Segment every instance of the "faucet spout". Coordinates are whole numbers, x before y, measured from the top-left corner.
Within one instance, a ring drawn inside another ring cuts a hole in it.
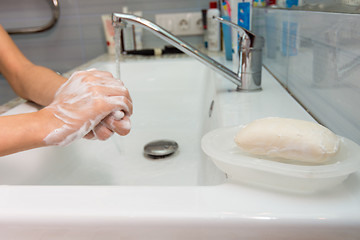
[[[188,55],[196,59],[215,71],[238,86],[238,89],[251,90],[253,89],[244,89],[243,86],[241,77],[236,73],[217,61],[203,53],[194,47],[182,40],[178,38],[166,30],[152,22],[143,18],[133,15],[129,14],[117,13],[113,13],[112,18],[113,24],[123,26],[127,24],[131,24],[137,26],[142,27],[150,31],[150,32],[174,46]]]

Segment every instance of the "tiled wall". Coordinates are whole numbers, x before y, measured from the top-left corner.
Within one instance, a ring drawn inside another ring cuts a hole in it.
[[[165,13],[189,11],[197,11],[208,6],[209,0],[134,0],[130,1],[126,0],[59,0],[60,5],[61,15],[58,23],[53,30],[44,33],[27,35],[11,35],[20,48],[32,61],[49,67],[55,70],[62,72],[66,71],[99,55],[106,52],[105,42],[101,20],[101,15],[118,11],[120,13],[125,5],[131,10],[139,10],[143,11],[144,17],[154,21],[154,15],[158,13]],[[19,27],[44,24],[51,17],[50,8],[47,0],[23,0],[19,1],[7,0],[1,0],[0,5],[0,23],[6,28]],[[147,46],[158,45],[156,37],[153,38],[145,33],[145,41]]]
[[[360,143],[360,21],[360,14],[344,14],[313,12],[262,9],[255,9],[254,31],[266,37],[266,46],[264,52],[264,64],[315,117],[322,123],[337,133]]]
[[[109,14],[113,12],[121,12],[123,7],[126,6],[132,11],[141,10],[144,17],[154,21],[156,13],[190,12],[197,11],[207,7],[210,0],[127,0],[59,0],[61,13],[59,22],[52,30],[42,33],[26,35],[12,35],[13,40],[30,60],[36,63],[50,68],[56,71],[65,72],[106,52],[105,40],[101,20],[101,14]],[[0,23],[6,28],[12,28],[28,26],[37,26],[46,23],[51,17],[49,4],[49,0],[0,0]],[[144,30],[144,47],[156,47],[164,45],[165,43]],[[14,96],[6,85],[5,80],[0,78],[0,104]],[[197,37],[190,37],[186,40],[195,44],[202,41]]]

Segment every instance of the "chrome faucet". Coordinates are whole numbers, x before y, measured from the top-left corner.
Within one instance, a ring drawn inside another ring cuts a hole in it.
[[[257,37],[252,33],[244,29],[237,25],[227,21],[221,18],[217,18],[216,20],[226,24],[228,24],[235,28],[239,33],[239,40],[237,45],[237,49],[235,49],[236,55],[236,61],[238,62],[237,73],[234,72],[192,46],[152,22],[140,17],[134,15],[119,13],[112,13],[112,20],[114,25],[123,28],[128,24],[130,24],[142,27],[150,31],[157,36],[174,46],[188,55],[193,57],[212,69],[237,85],[237,90],[244,90],[248,91],[259,90],[261,89],[261,69],[262,67],[261,54],[264,41],[262,37]]]

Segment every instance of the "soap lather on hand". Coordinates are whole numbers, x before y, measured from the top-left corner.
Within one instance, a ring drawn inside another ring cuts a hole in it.
[[[238,147],[243,151],[247,153],[273,158],[279,158],[314,163],[322,163],[327,161],[332,156],[336,154],[339,148],[340,138],[328,129],[316,123],[300,120],[284,118],[270,117],[269,118],[259,119],[252,122],[243,127],[237,134],[235,138],[235,141]]]
[[[56,119],[55,129],[43,139],[47,145],[67,145],[73,141],[82,137],[94,139],[106,140],[115,132],[121,135],[126,135],[130,130],[130,122],[129,118],[132,113],[132,102],[128,91],[122,82],[114,78],[111,73],[91,69],[91,70],[75,72],[66,83],[61,86],[57,92],[52,103],[42,110],[49,112],[51,117]]]

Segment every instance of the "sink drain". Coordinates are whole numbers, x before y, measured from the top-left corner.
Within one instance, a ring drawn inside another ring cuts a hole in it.
[[[178,149],[178,145],[175,141],[169,140],[157,140],[149,143],[144,146],[144,154],[150,157],[155,158],[163,158],[171,155],[177,151]]]

